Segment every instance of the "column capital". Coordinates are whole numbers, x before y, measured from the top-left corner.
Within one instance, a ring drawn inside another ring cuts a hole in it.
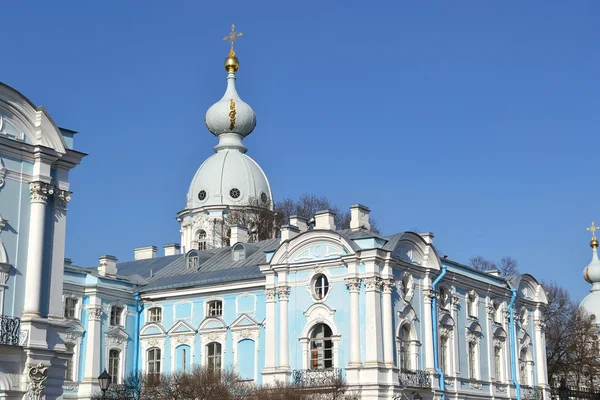
[[[274,302],[275,300],[276,290],[271,288],[269,289],[265,289],[264,292],[266,299],[267,302]]]
[[[534,321],[535,325],[535,328],[541,332],[544,333],[546,329],[546,324],[543,320],[539,319]]]
[[[395,280],[393,279],[383,279],[382,281],[383,293],[387,294],[391,294],[392,293],[395,286]]]
[[[382,279],[379,277],[373,276],[375,277],[372,277],[364,278],[365,285],[366,289],[366,291],[381,291]]]
[[[102,308],[100,307],[90,307],[86,310],[88,310],[88,316],[90,320],[95,320],[100,321],[102,317]]]
[[[50,184],[40,181],[35,181],[30,183],[30,199],[32,203],[46,203],[49,195],[52,195],[54,192],[54,186]]]
[[[289,286],[281,286],[276,289],[279,300],[286,301],[290,298],[289,297],[291,291],[291,287]]]
[[[54,189],[54,200],[55,208],[58,209],[66,211],[67,209],[67,203],[70,202],[71,198],[72,192],[65,190],[60,189],[56,189],[55,191]]]
[[[360,290],[362,282],[362,279],[354,277],[350,278],[345,278],[344,280],[346,285],[348,289],[351,293],[358,293]]]

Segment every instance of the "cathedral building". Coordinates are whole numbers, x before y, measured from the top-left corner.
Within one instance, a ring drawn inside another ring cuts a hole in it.
[[[503,277],[496,271],[481,272],[437,254],[432,232],[404,232],[383,235],[370,231],[368,206],[353,204],[349,229],[338,229],[332,211],[324,210],[312,215],[292,216],[274,239],[256,240],[246,226],[227,226],[226,216],[233,208],[242,208],[252,200],[272,208],[273,194],[264,170],[248,154],[243,141],[257,126],[253,110],[235,91],[239,62],[232,50],[225,63],[227,73],[225,95],[206,112],[206,127],[218,139],[213,155],[200,165],[190,184],[183,210],[176,215],[181,225],[180,243],[166,244],[160,252],[155,245],[133,249],[133,260],[121,261],[110,255],[101,255],[96,267],[75,266],[64,254],[67,207],[71,197],[68,174],[86,155],[74,149],[75,132],[57,126],[43,107],[36,107],[24,95],[4,84],[0,90],[0,399],[88,399],[99,390],[97,378],[105,369],[117,385],[135,371],[152,374],[188,371],[196,364],[214,369],[233,368],[242,380],[261,385],[279,381],[310,384],[324,377],[343,377],[350,388],[364,399],[390,399],[404,394],[410,398],[495,399],[549,399],[542,314],[546,299],[544,290],[531,274]]]

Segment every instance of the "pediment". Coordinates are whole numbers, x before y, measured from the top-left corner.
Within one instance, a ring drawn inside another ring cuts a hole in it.
[[[289,256],[289,263],[299,263],[318,260],[325,260],[340,257],[348,254],[347,250],[339,244],[325,241],[319,241],[302,246]]]
[[[165,335],[166,333],[165,329],[160,325],[155,323],[149,323],[151,324],[147,324],[141,329],[140,336],[162,335]]]
[[[195,333],[195,329],[190,325],[187,322],[179,320],[168,332],[168,334],[193,334]]]
[[[257,327],[260,325],[255,319],[250,316],[246,314],[242,314],[231,324],[230,329],[240,328]]]
[[[208,317],[201,323],[199,329],[197,330],[208,330],[225,329],[228,327],[227,326],[224,321],[220,318],[214,317]]]
[[[129,335],[120,327],[114,327],[105,332],[105,336],[124,339],[128,339]]]
[[[402,242],[394,249],[393,254],[399,257],[402,261],[413,264],[418,265],[423,265],[423,256],[418,248],[410,243],[406,242]]]

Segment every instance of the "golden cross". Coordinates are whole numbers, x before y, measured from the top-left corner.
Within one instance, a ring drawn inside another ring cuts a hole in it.
[[[243,33],[239,32],[235,32],[235,26],[233,23],[231,26],[231,33],[227,36],[224,37],[223,40],[230,41],[231,46],[230,51],[231,56],[235,55],[234,47],[234,43],[237,38],[243,35]]]
[[[592,232],[592,239],[595,239],[595,232],[596,230],[600,230],[600,228],[599,226],[595,226],[594,222],[592,220],[591,226],[585,229]]]

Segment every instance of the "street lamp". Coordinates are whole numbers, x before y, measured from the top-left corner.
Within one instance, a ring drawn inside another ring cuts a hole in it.
[[[102,392],[102,397],[104,400],[105,396],[105,393],[111,383],[111,376],[107,373],[106,368],[101,375],[98,378],[99,385]]]

